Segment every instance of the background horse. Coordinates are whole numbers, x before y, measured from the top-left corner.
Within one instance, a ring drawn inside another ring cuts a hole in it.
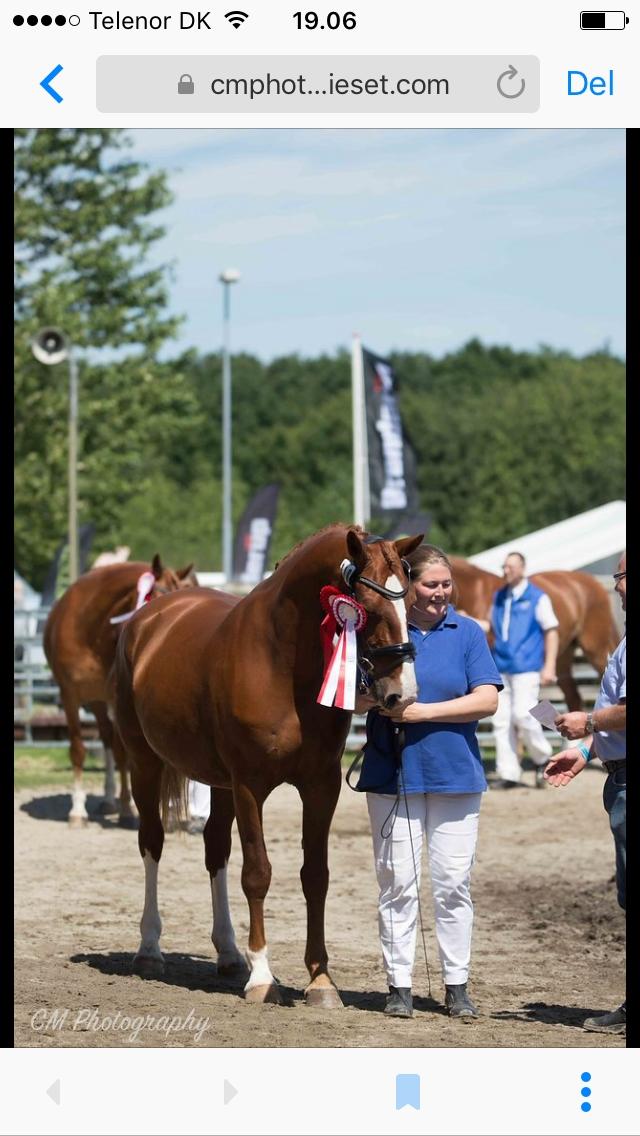
[[[422,536],[366,544],[362,530],[335,524],[303,541],[279,563],[273,574],[243,599],[204,589],[164,597],[140,610],[122,632],[116,658],[116,723],[130,763],[133,795],[140,817],[138,841],[145,868],[145,899],[136,967],[148,974],[162,966],[157,884],[167,805],[187,778],[212,785],[211,814],[204,831],[206,866],[211,878],[213,913],[212,941],[218,955],[218,974],[247,972],[236,943],[227,900],[227,866],[231,845],[231,825],[236,815],[243,854],[242,885],[251,913],[247,957],[250,973],[244,992],[250,1002],[281,1001],[268,959],[264,923],[264,903],[271,877],[262,824],[263,803],[276,786],[286,781],[298,789],[302,802],[303,863],[300,875],[307,906],[306,965],[311,979],[304,994],[308,1003],[329,1008],[343,1004],[329,975],[323,918],[328,884],[328,833],[341,785],[341,759],[350,723],[350,711],[317,703],[325,669],[320,627],[324,615],[319,593],[326,584],[351,593],[367,611],[367,623],[357,636],[361,663],[370,673],[373,698],[386,707],[415,700],[414,649],[408,639],[406,608],[415,596],[401,560],[420,544]]]
[[[575,650],[579,644],[585,657],[601,677],[606,665],[608,654],[614,650],[620,638],[605,588],[593,577],[584,572],[558,570],[530,575],[529,579],[548,594],[559,622],[559,646],[557,664],[558,683],[563,693],[569,710],[582,709],[582,699],[572,673]],[[475,618],[489,619],[493,595],[505,583],[502,578],[480,568],[461,558],[453,557],[451,561],[454,581],[457,592],[456,606]]]
[[[46,623],[43,642],[45,654],[59,687],[68,727],[70,756],[74,771],[74,783],[69,823],[77,828],[87,823],[83,774],[86,750],[82,737],[79,708],[86,705],[95,716],[105,752],[106,771],[104,812],[116,813],[114,759],[121,777],[120,817],[132,817],[127,771],[121,748],[107,711],[107,679],[114,662],[117,640],[122,624],[110,624],[111,618],[134,610],[138,596],[137,585],[143,573],[152,573],[154,580],[148,594],[153,597],[198,583],[190,565],[178,571],[163,567],[160,556],[156,554],[151,565],[139,562],[130,562],[93,569],[74,582],[52,608]]]

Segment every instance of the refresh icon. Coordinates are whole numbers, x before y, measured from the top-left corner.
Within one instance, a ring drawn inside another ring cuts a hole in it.
[[[524,78],[520,78],[519,86],[514,87],[513,81],[519,73],[511,63],[508,69],[504,71],[498,76],[497,83],[497,88],[500,94],[505,98],[514,99],[523,94],[526,84]]]

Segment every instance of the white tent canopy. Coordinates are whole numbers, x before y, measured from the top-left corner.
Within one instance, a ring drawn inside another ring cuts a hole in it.
[[[531,574],[548,570],[585,570],[599,575],[613,571],[626,544],[626,502],[614,501],[531,533],[517,536],[506,542],[469,557],[471,563],[501,576],[504,557],[514,550],[525,556],[527,572]]]

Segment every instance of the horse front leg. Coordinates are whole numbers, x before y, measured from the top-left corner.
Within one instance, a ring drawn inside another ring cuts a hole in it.
[[[126,751],[117,729],[114,724],[113,731],[113,754],[120,779],[119,818],[119,825],[124,828],[135,829],[138,825],[138,818],[132,799],[129,778],[129,770]]]
[[[583,701],[572,672],[572,668],[574,660],[574,644],[572,643],[558,656],[556,667],[558,684],[564,696],[569,711],[583,710]]]
[[[325,906],[329,881],[328,858],[328,839],[330,826],[337,802],[341,785],[341,767],[337,764],[324,781],[298,787],[303,806],[303,864],[300,875],[307,906],[307,941],[305,961],[310,977],[310,982],[305,991],[305,1004],[330,1009],[342,1007],[343,1003],[328,970],[328,958],[325,941]]]
[[[217,954],[217,970],[220,977],[246,977],[247,965],[243,956],[238,950],[229,907],[227,881],[227,869],[231,848],[231,830],[235,812],[232,792],[227,789],[212,788],[210,813],[204,829],[205,863],[210,876],[213,916],[211,939]]]
[[[134,970],[144,977],[159,977],[164,971],[164,959],[160,947],[162,925],[158,905],[158,875],[164,840],[164,832],[160,814],[162,766],[156,755],[141,744],[132,773],[133,794],[140,817],[138,840],[140,854],[143,860],[145,876],[144,907],[140,923],[140,944],[133,961]]]
[[[233,800],[243,852],[243,863],[241,882],[249,905],[250,924],[248,946],[246,957],[251,974],[244,988],[246,1000],[250,1002],[282,1002],[277,983],[270,970],[264,925],[264,901],[271,881],[271,865],[267,857],[262,824],[262,810],[264,795],[258,794],[247,785],[235,782],[233,786]]]
[[[101,803],[98,811],[103,815],[110,815],[117,814],[118,808],[116,800],[115,765],[113,746],[113,726],[104,702],[93,701],[87,704],[89,709],[94,715],[103,747],[105,759],[105,770],[104,799]]]

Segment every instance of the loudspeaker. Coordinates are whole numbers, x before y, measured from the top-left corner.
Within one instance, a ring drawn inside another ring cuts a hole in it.
[[[68,355],[68,342],[62,332],[54,328],[45,328],[38,332],[32,342],[32,351],[36,359],[42,363],[49,365],[56,364],[64,361]]]

